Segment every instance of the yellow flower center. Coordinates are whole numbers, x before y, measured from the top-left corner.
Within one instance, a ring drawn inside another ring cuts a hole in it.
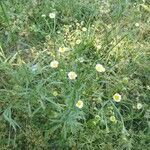
[[[79,100],[76,104],[76,107],[81,108],[83,107],[83,101]]]
[[[121,101],[121,95],[117,93],[113,96],[114,101],[119,102]]]
[[[78,101],[77,105],[80,106],[81,105],[81,101]]]
[[[60,53],[64,53],[66,50],[66,48],[64,47],[60,47],[59,50]]]
[[[119,96],[117,95],[115,95],[114,98],[115,100],[119,100]]]

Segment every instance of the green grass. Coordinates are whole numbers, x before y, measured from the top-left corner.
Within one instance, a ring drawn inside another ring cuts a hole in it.
[[[1,0],[0,3],[0,150],[46,150],[50,149],[55,150],[122,150],[148,150],[150,138],[150,83],[150,55],[149,51],[150,47],[150,3],[146,0],[85,0],[31,0]],[[101,64],[105,67],[105,72],[97,72],[95,68],[96,64]],[[69,80],[68,75],[69,71],[74,71],[77,75],[76,80]],[[113,95],[118,92],[121,96],[121,101],[116,103],[113,99]],[[57,60],[59,64],[57,68],[51,68],[50,64],[53,60]],[[66,47],[70,49],[62,54],[58,52],[59,47]],[[83,106],[81,109],[75,106],[79,99],[83,101]],[[56,13],[54,20],[49,17],[49,13]],[[110,116],[115,116],[115,122],[111,121]],[[139,104],[143,104],[141,108],[137,108]],[[83,27],[88,30],[82,31]],[[42,17],[43,13],[47,17]],[[77,44],[77,40],[81,41]]]

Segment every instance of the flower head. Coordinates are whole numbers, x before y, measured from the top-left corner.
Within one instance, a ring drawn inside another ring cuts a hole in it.
[[[50,67],[53,68],[57,68],[59,64],[59,62],[55,60],[54,60],[50,63]]]
[[[137,103],[137,109],[140,110],[143,106],[141,103]]]
[[[65,47],[59,47],[58,52],[63,53],[65,53],[67,50],[67,48]]]
[[[117,121],[115,116],[111,116],[110,119],[110,121],[116,123]]]
[[[101,119],[99,115],[96,115],[95,118],[96,121],[100,121],[100,119]]]
[[[78,62],[82,63],[86,60],[82,57],[78,58],[77,61],[80,61]]]
[[[78,46],[81,42],[82,41],[78,39],[77,41],[76,39],[76,43]]]
[[[88,30],[86,29],[88,28],[84,27],[83,26],[82,31],[86,32]]]
[[[150,90],[150,86],[146,85],[148,86],[146,86],[147,90]]]
[[[44,14],[42,14],[41,17],[45,18],[47,16]]]
[[[114,101],[119,102],[121,101],[121,95],[117,93],[113,95],[113,97]]]
[[[79,100],[78,101],[76,104],[76,108],[77,107],[81,109],[83,106],[83,101]]]
[[[74,72],[72,71],[68,73],[68,76],[70,80],[75,80],[77,78],[77,74]]]
[[[140,26],[139,23],[135,23],[135,26],[138,27]]]
[[[54,91],[53,94],[53,96],[56,96],[54,97],[58,96],[58,92],[56,91]]]
[[[100,64],[96,64],[95,69],[99,72],[105,72],[105,68]]]
[[[102,46],[101,45],[97,45],[96,47],[99,51],[100,50]]]
[[[56,15],[53,11],[53,13],[49,13],[49,17],[52,19],[53,19],[57,16]]]

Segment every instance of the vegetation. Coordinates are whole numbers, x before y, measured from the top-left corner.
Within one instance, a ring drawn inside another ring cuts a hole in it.
[[[150,2],[147,0],[41,0],[1,0],[0,3],[0,150],[90,150],[148,150],[150,145],[150,107],[149,103],[150,93],[150,57],[149,53],[150,45]]]

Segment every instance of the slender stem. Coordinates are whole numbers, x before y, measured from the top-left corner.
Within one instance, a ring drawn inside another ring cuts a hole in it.
[[[110,101],[114,107],[120,117],[123,127],[124,128],[125,128],[124,121],[122,116],[120,112],[113,102],[110,100]]]
[[[45,20],[47,27],[48,25],[49,31],[49,33],[51,29],[48,22],[46,18],[43,19]]]

